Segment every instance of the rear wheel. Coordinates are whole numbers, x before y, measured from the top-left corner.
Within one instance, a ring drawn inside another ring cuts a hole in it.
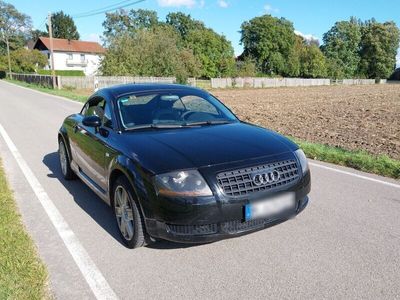
[[[133,191],[129,182],[125,177],[119,177],[114,184],[113,195],[113,206],[116,219],[120,234],[124,242],[128,248],[137,248],[145,245],[145,238],[144,223],[138,208],[138,205],[134,199]]]
[[[59,148],[58,152],[59,154],[59,158],[61,170],[63,177],[67,180],[71,180],[75,178],[75,175],[70,165],[70,161],[66,147],[62,139],[59,142]]]

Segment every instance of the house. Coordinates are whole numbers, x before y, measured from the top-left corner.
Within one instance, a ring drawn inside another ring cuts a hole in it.
[[[100,62],[106,50],[100,44],[96,42],[62,39],[53,38],[54,68],[56,70],[82,70],[87,76],[96,74],[98,70]],[[49,69],[51,65],[50,52],[50,39],[47,37],[39,37],[32,49],[36,49],[47,55],[49,61],[47,69]]]

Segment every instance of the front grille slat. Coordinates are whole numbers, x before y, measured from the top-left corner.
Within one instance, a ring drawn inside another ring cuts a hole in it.
[[[244,196],[256,192],[271,190],[281,187],[288,186],[296,182],[299,177],[299,171],[295,160],[291,159],[262,165],[224,172],[217,174],[217,180],[218,184],[222,190],[227,196],[234,197]],[[261,172],[274,169],[280,173],[280,177],[278,181],[273,183],[268,183],[258,186],[254,183],[251,174],[257,172]]]
[[[202,235],[213,234],[217,233],[217,224],[213,223],[215,224],[197,225],[183,225],[167,224],[166,227],[168,232],[178,235],[186,236],[187,235]]]

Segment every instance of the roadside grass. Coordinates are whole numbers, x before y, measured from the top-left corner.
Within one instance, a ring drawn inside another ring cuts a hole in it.
[[[375,174],[398,179],[400,178],[400,161],[398,160],[392,159],[385,155],[376,156],[365,151],[352,151],[337,147],[304,141],[294,138],[288,137],[301,147],[309,158],[336,164]],[[70,90],[55,90],[38,86],[33,84],[7,79],[7,81],[23,86],[51,94],[65,97],[80,102],[85,102],[88,96],[89,95],[81,95],[86,91]]]
[[[79,94],[77,90],[69,89],[61,89],[59,90],[37,85],[35,84],[30,84],[25,82],[9,79],[2,79],[4,80],[11,83],[17,84],[17,85],[33,89],[39,91],[54,95],[60,96],[83,103],[87,101],[88,97],[90,94],[85,91],[81,91]]]
[[[8,186],[4,172],[0,161],[0,299],[50,299],[47,285],[48,279],[47,271],[37,254],[33,242],[25,230],[23,225],[11,191]]]
[[[359,170],[397,179],[400,179],[400,161],[398,160],[392,159],[385,155],[373,155],[365,151],[350,151],[339,147],[335,147],[323,144],[312,143],[303,141],[294,138],[290,138],[303,149],[307,157],[313,159],[353,168]]]

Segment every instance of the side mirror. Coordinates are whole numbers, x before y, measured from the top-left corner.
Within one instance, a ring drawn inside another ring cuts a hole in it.
[[[88,127],[92,127],[97,128],[101,126],[101,120],[98,116],[94,115],[91,116],[83,117],[82,124]]]

